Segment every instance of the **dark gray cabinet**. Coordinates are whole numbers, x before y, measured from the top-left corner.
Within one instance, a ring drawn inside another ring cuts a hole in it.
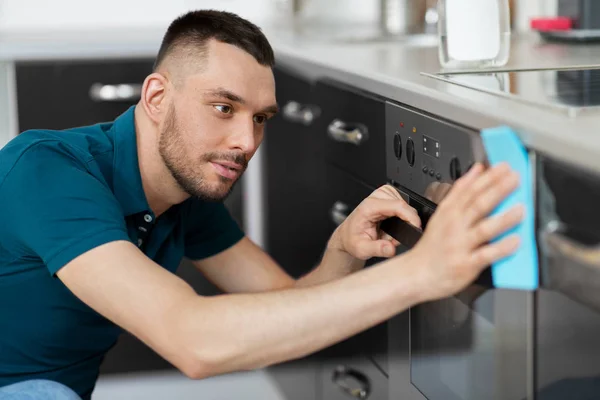
[[[16,81],[19,131],[37,128],[44,129],[63,129],[113,120],[128,108],[138,102],[140,88],[146,76],[151,73],[154,60],[148,59],[130,60],[90,60],[80,61],[56,60],[29,62],[20,62],[16,64]],[[102,374],[174,368],[170,364],[136,338],[128,333],[122,334],[114,348],[109,351],[101,367]],[[219,293],[218,289],[208,281],[188,262],[184,260],[178,271],[178,275],[188,282],[201,295],[213,295]],[[242,227],[242,201],[241,184],[238,184],[225,202],[232,215]]]
[[[266,197],[265,211],[266,225],[266,250],[291,276],[300,277],[313,269],[319,262],[329,237],[332,231],[327,223],[327,205],[323,197],[325,190],[323,150],[320,145],[322,132],[315,128],[320,111],[313,102],[312,83],[305,78],[283,67],[274,68],[277,100],[282,112],[267,123],[263,152],[266,166],[265,175]]]
[[[317,81],[314,91],[317,104],[322,110],[322,114],[317,123],[315,129],[321,133],[321,145],[324,150],[326,161],[346,171],[358,179],[373,187],[377,187],[386,183],[385,144],[385,101],[380,97],[328,79]]]
[[[388,386],[387,379],[370,359],[361,355],[355,355],[354,357],[337,359],[333,358],[325,361],[322,365],[322,372],[320,375],[319,380],[321,399],[326,400],[348,400],[353,399],[388,400]]]
[[[16,64],[16,81],[19,131],[36,128],[45,129],[62,129],[93,124],[112,120],[139,100],[139,91],[145,77],[152,72],[153,60],[142,59],[140,60],[122,60],[52,61],[20,62]]]
[[[292,67],[280,66],[275,69],[277,96],[282,112],[268,123],[265,141],[267,242],[267,250],[287,271],[296,277],[306,273],[319,262],[330,235],[352,210],[377,187],[386,181],[384,150],[385,103],[382,99],[330,80],[311,80],[298,73]],[[377,326],[301,360],[275,366],[270,369],[288,399],[323,399],[364,398],[355,385],[368,384],[371,399],[387,399],[387,332],[386,323]],[[373,264],[380,260],[372,259],[367,264]],[[288,379],[295,373],[296,379]]]

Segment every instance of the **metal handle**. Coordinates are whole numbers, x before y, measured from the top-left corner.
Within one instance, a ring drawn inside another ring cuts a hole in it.
[[[334,371],[332,375],[332,380],[340,389],[351,397],[359,399],[368,399],[371,393],[371,386],[368,377],[360,371],[344,366],[338,366]],[[355,381],[357,385],[356,387],[352,387],[348,381],[348,377]]]
[[[551,221],[541,235],[541,248],[546,256],[543,271],[543,286],[561,293],[600,312],[600,240],[597,235],[589,232],[583,232],[564,225],[556,221]]]
[[[320,110],[317,106],[311,105],[302,105],[301,103],[294,101],[289,101],[283,108],[283,116],[286,120],[303,124],[307,126],[311,124],[320,114]]]
[[[89,94],[91,99],[98,102],[130,102],[139,100],[141,96],[142,85],[138,84],[118,84],[114,85],[108,84],[95,83],[90,87]]]
[[[574,240],[561,233],[564,229],[559,222],[553,221],[548,224],[545,234],[545,238],[546,242],[555,252],[559,252],[562,256],[574,262],[593,268],[598,268],[600,273],[600,244],[592,245],[587,245]]]
[[[348,216],[349,207],[344,203],[340,201],[336,201],[331,209],[330,214],[331,219],[337,226],[341,225]]]
[[[380,229],[395,239],[407,248],[413,248],[423,235],[423,230],[397,217],[390,217],[380,222]]]
[[[334,119],[328,127],[328,133],[329,137],[336,141],[346,143],[350,143],[358,146],[368,140],[368,130],[365,125],[358,123],[347,123],[338,119]]]

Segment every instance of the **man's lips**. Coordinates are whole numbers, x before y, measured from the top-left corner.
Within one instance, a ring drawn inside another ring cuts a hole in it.
[[[214,161],[213,163],[221,165],[226,167],[232,169],[240,171],[243,169],[243,166],[239,164],[234,162],[222,161]]]
[[[242,168],[239,164],[228,162],[210,162],[213,167],[214,167],[218,174],[224,177],[232,180],[237,178],[241,174]]]

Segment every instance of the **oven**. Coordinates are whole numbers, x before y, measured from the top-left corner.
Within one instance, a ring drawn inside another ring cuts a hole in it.
[[[533,314],[534,298],[532,292],[495,289],[491,283],[491,274],[488,269],[464,291],[453,297],[416,306],[390,320],[388,327],[390,398],[408,400],[439,400],[532,399],[534,321]],[[388,103],[386,111],[386,154],[388,179],[411,205],[417,209],[424,225],[457,179],[465,173],[475,161],[485,161],[485,153],[477,130],[456,124],[402,105]]]
[[[536,215],[540,261],[540,289],[534,292],[493,288],[489,269],[461,293],[449,298],[418,305],[391,319],[388,324],[389,399],[416,400],[524,400],[585,399],[600,398],[600,238],[600,178],[557,162],[538,154],[530,154],[535,171]],[[419,213],[424,226],[454,182],[476,161],[485,161],[485,154],[478,131],[400,104],[388,103],[386,107],[386,163],[388,180]]]

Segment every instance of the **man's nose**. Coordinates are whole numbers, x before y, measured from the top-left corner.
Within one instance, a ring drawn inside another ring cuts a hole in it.
[[[230,147],[232,148],[239,149],[246,154],[252,154],[255,150],[256,144],[255,129],[254,122],[251,118],[249,122],[245,120],[240,122],[235,128],[235,130],[230,137]]]

